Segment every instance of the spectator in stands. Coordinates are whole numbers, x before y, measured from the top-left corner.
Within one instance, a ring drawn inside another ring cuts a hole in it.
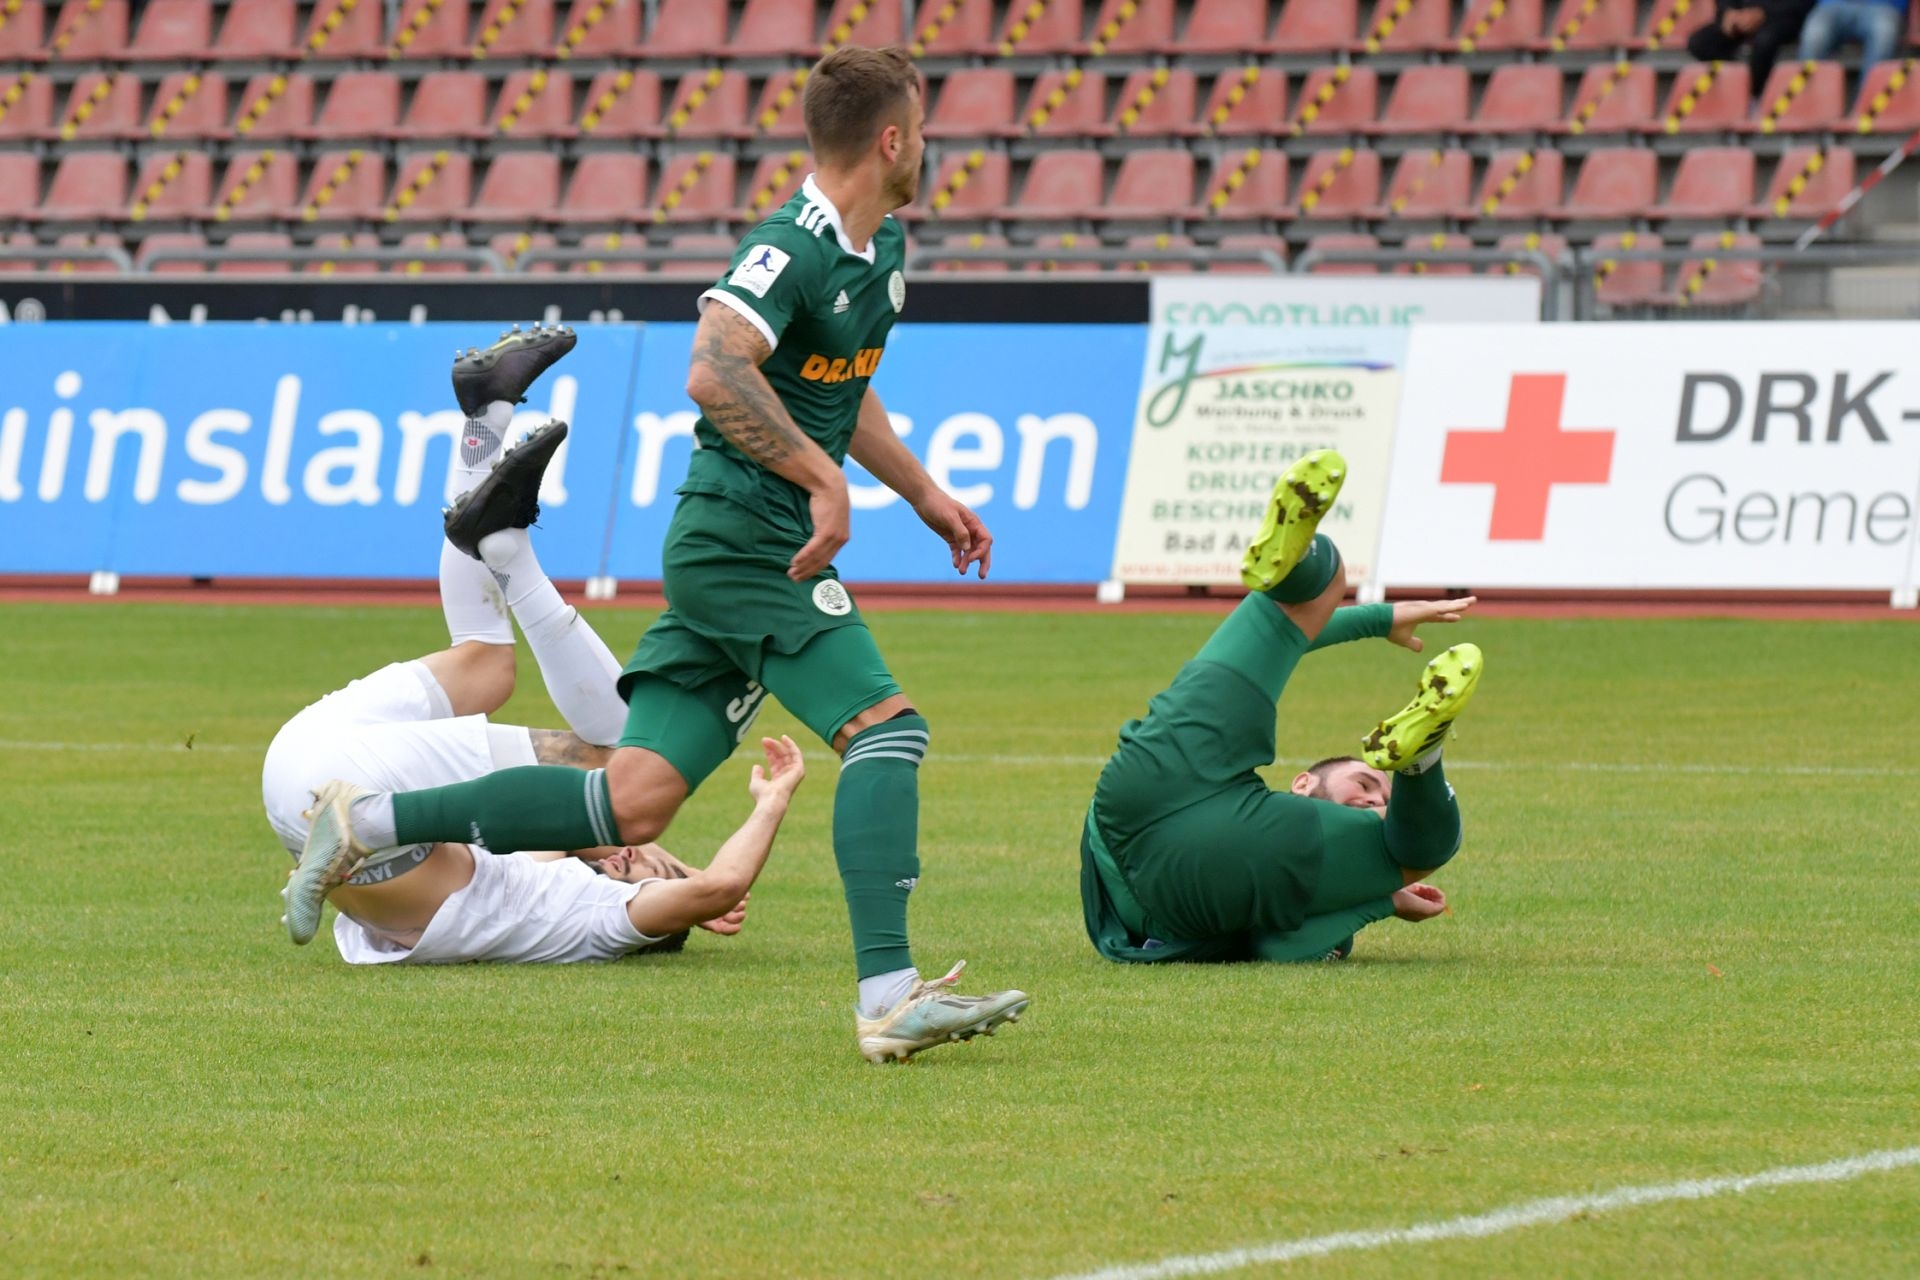
[[[1802,58],[1810,60],[1830,60],[1840,47],[1852,41],[1862,45],[1861,64],[1863,69],[1894,57],[1907,23],[1907,0],[1819,0],[1805,20],[1800,48]]]
[[[1760,95],[1780,52],[1797,38],[1816,0],[1718,0],[1713,21],[1695,31],[1688,41],[1688,52],[1701,63],[1735,59],[1742,44],[1749,44],[1751,94]]]

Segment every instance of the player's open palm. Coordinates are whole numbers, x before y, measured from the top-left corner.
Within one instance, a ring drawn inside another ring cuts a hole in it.
[[[757,764],[753,767],[749,783],[750,794],[756,802],[789,799],[805,776],[804,760],[799,749],[789,736],[783,735],[778,740],[763,737],[762,744],[766,759],[765,767]]]
[[[1391,895],[1395,914],[1398,919],[1413,922],[1419,922],[1436,917],[1446,911],[1446,897],[1443,891],[1434,886],[1423,883],[1414,883]]]
[[[1424,648],[1424,642],[1416,633],[1417,628],[1427,623],[1438,622],[1450,623],[1459,621],[1477,601],[1477,597],[1469,596],[1441,601],[1399,602],[1393,605],[1392,622],[1388,637],[1391,642],[1419,654]]]
[[[993,537],[975,512],[943,492],[936,491],[914,508],[921,519],[948,544],[955,569],[963,577],[975,563],[979,565],[978,576],[983,581],[989,572]]]

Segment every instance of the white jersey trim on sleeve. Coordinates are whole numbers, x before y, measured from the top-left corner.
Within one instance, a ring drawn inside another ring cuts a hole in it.
[[[771,350],[777,350],[779,339],[770,326],[750,305],[736,295],[713,287],[702,294],[699,300],[702,310],[709,299],[720,301],[748,320],[767,341]]]

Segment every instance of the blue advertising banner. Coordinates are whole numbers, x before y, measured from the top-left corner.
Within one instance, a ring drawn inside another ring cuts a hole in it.
[[[10,374],[0,398],[0,573],[114,572],[125,575],[419,578],[436,572],[439,516],[461,419],[446,381],[452,351],[493,341],[495,329],[476,325],[160,325],[77,322],[0,328],[0,367]],[[976,508],[997,536],[993,579],[1011,582],[1092,582],[1104,577],[1111,558],[1145,331],[1141,326],[898,326],[875,381],[903,438],[942,485]],[[683,393],[693,324],[583,328],[579,347],[539,383],[514,422],[520,431],[561,416],[574,428],[543,489],[540,555],[555,577],[658,578],[659,549],[690,447],[694,410]],[[904,504],[851,463],[855,537],[838,564],[852,581],[938,581],[952,576],[943,547]]]

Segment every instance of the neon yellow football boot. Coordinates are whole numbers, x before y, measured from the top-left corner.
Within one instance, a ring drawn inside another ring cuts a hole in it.
[[[1469,702],[1485,667],[1482,652],[1475,644],[1463,643],[1449,648],[1429,661],[1421,674],[1418,691],[1406,707],[1384,721],[1363,739],[1362,757],[1369,766],[1388,772],[1402,772],[1443,743],[1454,721]]]
[[[1320,520],[1331,509],[1345,479],[1347,467],[1343,457],[1335,450],[1318,450],[1294,462],[1276,482],[1263,524],[1244,552],[1241,578],[1250,590],[1265,591],[1280,583],[1310,550]]]

